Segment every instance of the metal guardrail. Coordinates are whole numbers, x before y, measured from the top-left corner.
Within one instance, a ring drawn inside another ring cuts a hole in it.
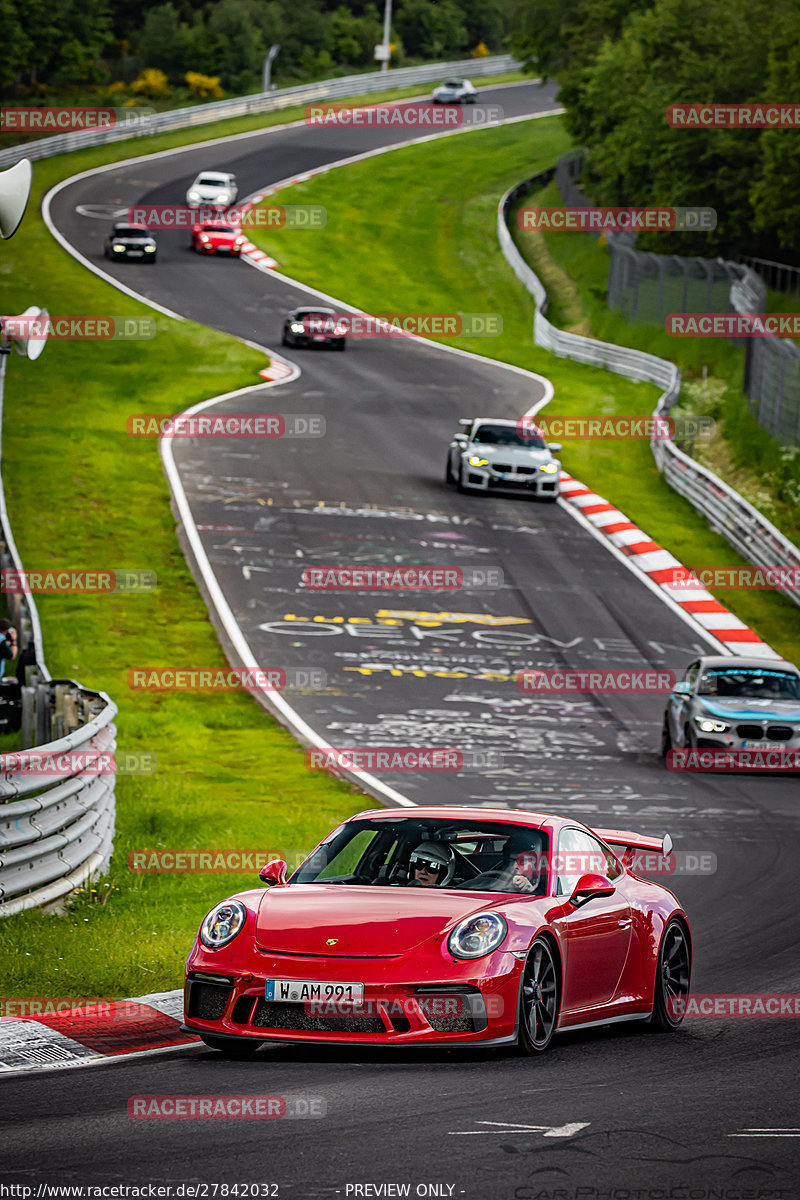
[[[0,774],[0,918],[30,908],[56,904],[75,888],[107,869],[113,846],[115,804],[113,772],[102,773],[86,762],[86,756],[114,756],[116,730],[113,721],[118,709],[104,692],[89,692],[70,680],[38,684],[38,713],[48,713],[53,730],[66,729],[65,733],[27,752],[53,761],[46,766],[51,773],[14,769]],[[65,764],[54,761],[61,755],[70,755]],[[7,754],[3,766],[15,761]]]
[[[653,415],[663,418],[678,399],[681,385],[681,373],[675,364],[651,354],[565,332],[552,325],[546,318],[548,300],[545,288],[519,252],[508,228],[507,215],[512,205],[533,189],[542,187],[555,177],[556,169],[552,168],[524,181],[506,193],[498,205],[497,230],[502,252],[515,274],[534,298],[536,306],[533,330],[534,342],[560,356],[603,367],[629,378],[652,382],[663,388]],[[746,560],[759,567],[776,566],[794,569],[800,579],[800,550],[751,504],[708,469],[697,463],[670,440],[653,438],[651,447],[657,466],[673,489],[685,497]],[[752,294],[746,279],[735,282],[731,289],[731,304],[739,311],[751,311]],[[800,587],[778,587],[782,592],[800,606]]]
[[[40,159],[83,148],[207,123],[230,118],[269,112],[300,104],[392,90],[398,88],[433,82],[450,74],[477,78],[515,70],[522,65],[513,55],[500,55],[396,69],[386,72],[370,72],[218,101],[155,114],[129,123],[96,129],[79,130],[0,150],[0,168],[16,163],[21,158]]]

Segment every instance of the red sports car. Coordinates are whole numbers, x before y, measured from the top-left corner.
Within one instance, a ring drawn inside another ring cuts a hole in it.
[[[222,253],[240,256],[242,246],[249,240],[242,233],[239,227],[220,221],[207,221],[200,223],[196,223],[192,228],[192,249],[197,252],[207,254]]]
[[[185,1026],[208,1045],[237,1058],[254,1053],[264,1040],[397,1044],[498,1045],[515,1042],[529,1054],[545,1050],[556,1032],[641,1018],[660,1031],[680,1025],[690,984],[692,952],[688,919],[673,893],[632,873],[634,855],[669,855],[672,839],[588,828],[573,819],[527,812],[456,807],[420,807],[406,810],[382,809],[360,813],[335,829],[287,879],[284,861],[269,862],[259,875],[267,887],[243,892],[216,905],[204,919],[186,965]]]

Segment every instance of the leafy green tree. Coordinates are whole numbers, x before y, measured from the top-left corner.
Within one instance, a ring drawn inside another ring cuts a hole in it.
[[[461,12],[460,6],[452,0],[400,0],[394,22],[408,55],[432,59],[454,56],[466,47],[469,37]]]

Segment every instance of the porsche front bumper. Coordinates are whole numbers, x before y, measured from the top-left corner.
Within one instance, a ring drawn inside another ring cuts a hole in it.
[[[499,972],[485,976],[487,964],[467,964],[460,964],[455,974],[467,976],[466,966],[472,968],[473,980],[386,982],[386,960],[362,960],[350,964],[350,974],[359,973],[365,984],[364,1002],[356,1006],[338,1003],[278,1003],[265,1000],[266,977],[313,978],[320,970],[318,962],[276,964],[275,971],[261,977],[193,968],[187,974],[184,1002],[185,1028],[191,1033],[252,1039],[383,1044],[492,1043],[511,1041],[516,1036],[518,1000],[522,963],[512,955],[500,953]],[[330,978],[331,966],[327,962],[324,974]]]

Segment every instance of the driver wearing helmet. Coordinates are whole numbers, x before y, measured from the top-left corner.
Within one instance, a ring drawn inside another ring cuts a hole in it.
[[[434,841],[424,841],[417,846],[410,856],[410,886],[435,887],[445,887],[450,883],[455,872],[456,861],[453,849],[448,844]]]

